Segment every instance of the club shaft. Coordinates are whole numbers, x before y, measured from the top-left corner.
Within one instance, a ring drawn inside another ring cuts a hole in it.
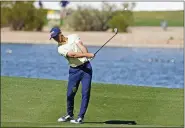
[[[103,44],[94,54],[96,55],[108,42],[118,33],[114,34],[105,44],[104,42],[104,46]]]

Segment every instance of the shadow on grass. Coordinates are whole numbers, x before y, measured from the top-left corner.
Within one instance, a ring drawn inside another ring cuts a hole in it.
[[[130,121],[116,120],[107,120],[109,121],[101,122],[83,122],[86,123],[92,124],[90,123],[95,124],[123,124],[134,125],[138,124],[134,121]]]

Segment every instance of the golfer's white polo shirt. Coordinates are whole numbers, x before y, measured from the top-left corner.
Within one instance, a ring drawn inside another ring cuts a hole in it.
[[[88,61],[89,60],[85,57],[79,58],[70,58],[66,56],[69,51],[78,52],[82,52],[81,50],[77,45],[77,44],[80,40],[79,36],[75,34],[71,34],[73,35],[69,35],[67,36],[68,40],[67,43],[58,47],[58,53],[63,56],[67,59],[70,66],[72,67],[76,67]]]

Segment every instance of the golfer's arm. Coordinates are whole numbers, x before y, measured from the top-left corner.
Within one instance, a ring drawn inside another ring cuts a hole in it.
[[[91,58],[92,56],[92,54],[91,53],[87,53],[73,52],[68,52],[67,55],[68,57],[77,58],[86,57]]]
[[[77,43],[77,45],[80,49],[82,52],[83,53],[88,53],[88,49],[84,46],[82,42],[80,41],[81,42]]]

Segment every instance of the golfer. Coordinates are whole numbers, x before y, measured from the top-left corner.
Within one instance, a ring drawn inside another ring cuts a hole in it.
[[[51,29],[50,34],[50,39],[53,38],[57,43],[58,41],[58,53],[66,58],[68,62],[70,67],[69,70],[69,74],[67,92],[67,115],[63,116],[58,119],[58,122],[64,122],[69,121],[72,123],[82,123],[84,118],[84,116],[87,110],[90,97],[91,86],[92,74],[92,68],[89,60],[95,57],[93,53],[89,53],[87,49],[83,44],[78,35],[74,34],[73,34],[66,36],[63,35],[58,27],[55,27]],[[82,98],[80,111],[77,119],[74,119],[74,113],[73,115],[74,105],[74,98],[79,86],[80,82],[82,83]]]

